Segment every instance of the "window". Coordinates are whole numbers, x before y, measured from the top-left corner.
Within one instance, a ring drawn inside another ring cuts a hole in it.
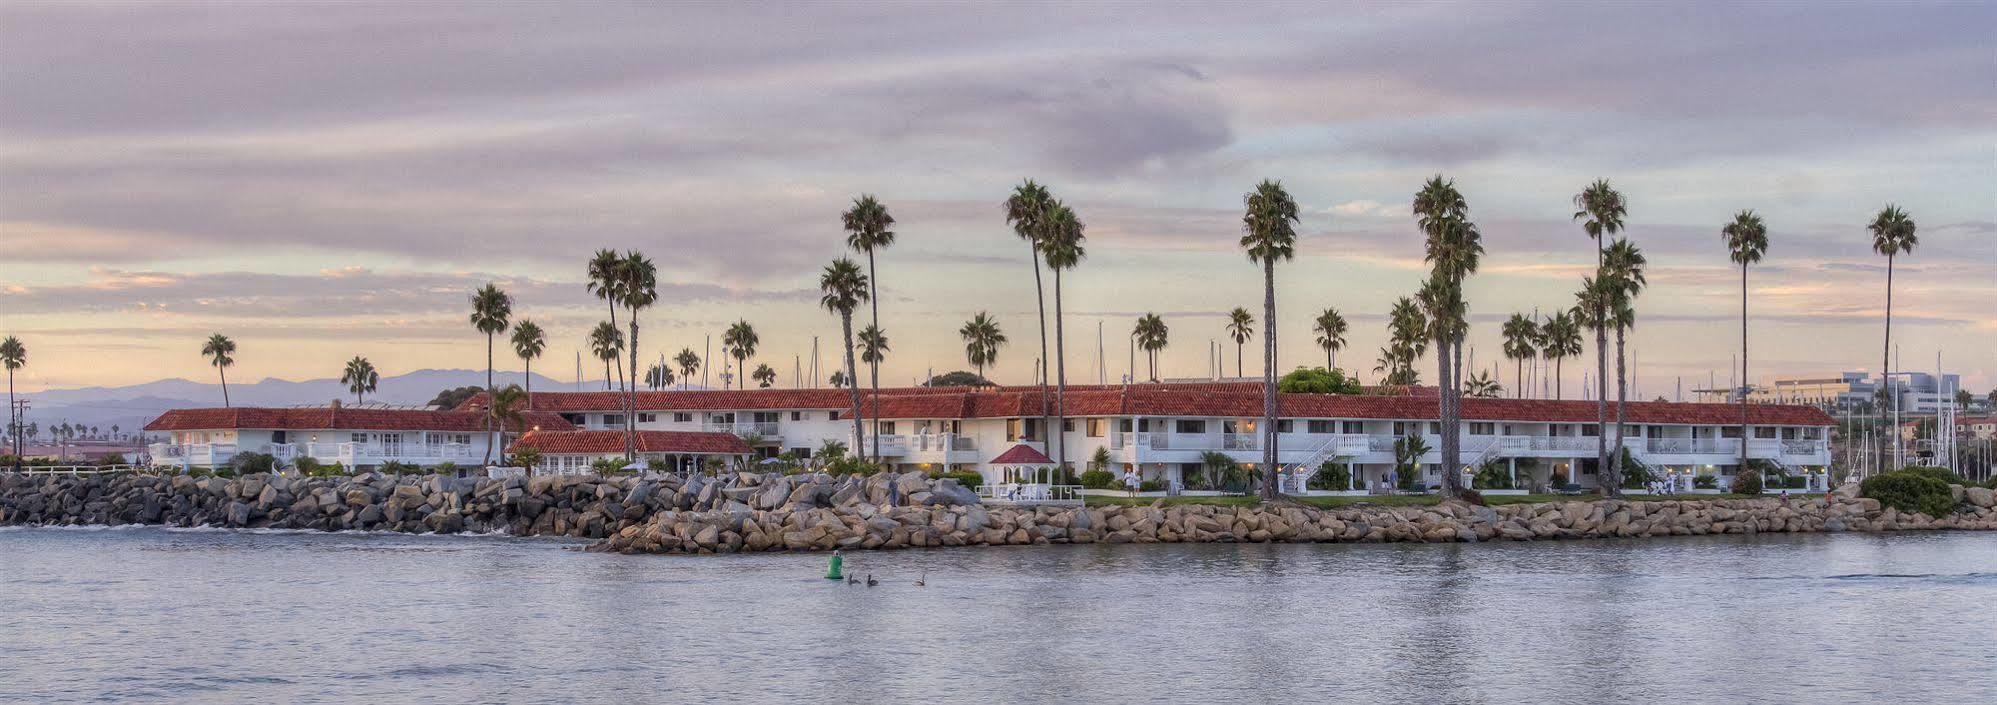
[[[1720,438],[1741,438],[1740,428],[1737,426],[1726,426],[1720,428]]]
[[[1036,434],[1039,424],[1039,419],[1025,419],[1016,418],[1006,420],[1006,441],[1036,440]]]
[[[625,418],[623,414],[604,414],[602,424],[608,426],[617,426],[623,424]]]
[[[471,439],[471,434],[430,434],[429,439],[432,444],[469,444]]]
[[[1755,438],[1760,439],[1772,439],[1777,437],[1777,429],[1774,427],[1760,426],[1762,427],[1754,427]]]
[[[1133,423],[1131,419],[1126,418],[1124,419],[1119,419],[1117,423],[1118,429],[1120,433],[1128,433],[1132,432]]]
[[[1491,422],[1469,422],[1469,433],[1472,435],[1494,435],[1495,431],[1495,424]]]
[[[754,412],[753,417],[754,422],[761,424],[777,424],[780,420],[780,412]]]
[[[1277,419],[1277,433],[1293,433],[1293,421],[1289,419]]]
[[[1582,437],[1595,437],[1600,435],[1600,427],[1596,424],[1585,424],[1579,426]]]
[[[1062,431],[1065,433],[1071,433],[1075,430],[1074,425],[1074,419],[1063,419],[1062,424]]]
[[[368,436],[364,433],[352,433],[350,436],[350,442],[357,443],[368,443]]]
[[[1333,434],[1334,422],[1327,420],[1311,420],[1307,422],[1307,433],[1312,434]]]
[[[812,449],[808,447],[793,447],[788,450],[794,457],[803,460],[807,460],[811,458]]]
[[[1440,422],[1427,422],[1428,428],[1428,433],[1434,435],[1440,435],[1442,432]]]
[[[791,421],[797,422],[799,421],[803,421],[804,412],[798,411],[792,411],[790,414]]]
[[[1202,434],[1206,432],[1206,422],[1202,419],[1177,419],[1174,425],[1174,432],[1181,434]]]
[[[640,423],[651,423],[656,422],[658,416],[654,413],[641,412],[637,414],[637,421]]]
[[[1392,433],[1396,436],[1403,436],[1408,435],[1410,422],[1396,421],[1392,423]]]
[[[691,413],[683,412],[675,412],[673,415],[673,421],[677,423],[691,423],[693,420],[693,416]]]
[[[1359,421],[1341,421],[1342,433],[1351,434],[1364,434],[1364,423]]]
[[[1797,429],[1792,427],[1786,427],[1781,429],[1782,438],[1788,440],[1793,440],[1797,438]]]
[[[1086,437],[1104,437],[1107,432],[1107,419],[1099,418],[1091,418],[1086,420]]]
[[[896,428],[896,421],[881,421],[877,423],[877,434],[890,435],[897,433]]]

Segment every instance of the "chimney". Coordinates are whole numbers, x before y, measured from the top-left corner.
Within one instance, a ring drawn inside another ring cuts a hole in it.
[[[338,411],[341,407],[341,401],[337,398],[330,400],[329,407],[333,410]]]

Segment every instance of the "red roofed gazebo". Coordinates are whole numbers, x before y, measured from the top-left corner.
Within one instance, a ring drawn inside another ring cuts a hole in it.
[[[990,488],[986,493],[994,501],[1045,503],[1080,501],[1079,487],[1059,485],[1054,462],[1040,449],[1024,444],[1017,444],[989,461],[990,465],[999,472],[997,483],[987,483]]]

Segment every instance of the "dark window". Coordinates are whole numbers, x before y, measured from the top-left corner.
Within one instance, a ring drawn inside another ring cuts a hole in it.
[[[673,421],[677,423],[688,423],[693,421],[693,417],[691,413],[681,412],[675,412],[673,415]]]
[[[1293,421],[1288,419],[1277,419],[1277,433],[1293,433]]]
[[[1345,421],[1341,423],[1342,429],[1342,433],[1349,434],[1364,434],[1364,423],[1359,421]]]
[[[1180,419],[1175,422],[1175,433],[1184,434],[1203,434],[1206,430],[1205,421],[1200,419]]]
[[[1333,433],[1334,422],[1327,420],[1311,420],[1307,422],[1307,432],[1310,434],[1329,434]]]

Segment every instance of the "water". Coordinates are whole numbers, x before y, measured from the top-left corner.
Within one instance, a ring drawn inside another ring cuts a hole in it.
[[[583,554],[561,540],[197,530],[0,528],[0,702],[146,701],[209,702],[783,701],[1134,701],[1701,702],[1997,702],[1997,534],[1822,535],[1467,545],[1324,545],[1078,546],[914,551],[849,555],[848,567],[884,578],[876,589],[823,581],[825,555],[765,555],[706,558]]]

